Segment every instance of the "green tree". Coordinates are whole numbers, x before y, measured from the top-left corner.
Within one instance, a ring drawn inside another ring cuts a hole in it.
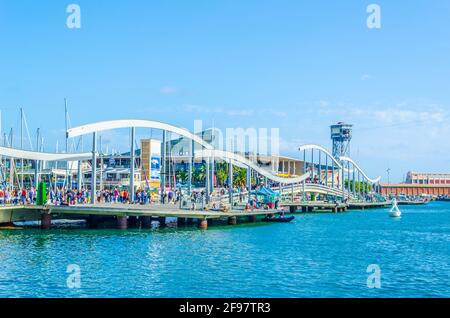
[[[176,173],[176,177],[179,182],[183,183],[187,181],[188,179],[188,172],[183,169],[184,170],[177,170]]]
[[[205,181],[206,177],[206,170],[205,165],[201,165],[200,167],[196,168],[193,172],[193,179],[194,181],[199,183]]]
[[[216,173],[217,181],[220,186],[224,186],[228,178],[228,164],[226,163],[218,163],[217,166]]]
[[[245,186],[247,182],[247,171],[245,168],[235,167],[234,171],[233,180],[233,185],[236,186]]]

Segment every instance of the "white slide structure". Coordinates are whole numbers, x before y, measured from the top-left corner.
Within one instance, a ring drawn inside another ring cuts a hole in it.
[[[87,160],[92,158],[92,152],[86,153],[50,153],[30,151],[4,147],[0,147],[0,156],[4,156],[9,158],[30,160],[45,161],[70,161]]]
[[[254,163],[246,158],[240,155],[230,152],[219,150],[206,150],[195,154],[195,158],[219,158],[223,160],[230,160],[238,163],[255,171],[259,174],[275,182],[285,184],[297,184],[302,182],[309,178],[310,174],[308,173],[298,177],[292,178],[285,177],[281,177],[277,176],[266,170],[258,166]]]

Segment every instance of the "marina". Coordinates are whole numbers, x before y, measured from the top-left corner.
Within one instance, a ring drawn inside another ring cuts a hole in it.
[[[376,308],[380,313],[389,311],[362,298],[450,298],[450,146],[446,140],[450,134],[449,56],[450,2],[446,0],[407,2],[324,1],[256,1],[80,1],[76,2],[0,0],[0,38],[4,49],[0,51],[0,298],[36,298],[22,307],[38,312],[92,311],[84,303],[124,314],[191,314],[210,317],[251,314],[284,317],[282,310],[299,313],[311,309],[316,315],[326,309],[345,314],[355,310],[353,303],[334,311],[329,298],[357,298],[364,308]],[[3,308],[22,309],[21,301],[13,300]],[[400,310],[416,308],[410,302]],[[96,302],[88,298],[114,298]]]
[[[211,226],[208,231],[199,231],[196,224],[174,228],[168,226],[164,228],[119,230],[112,228],[55,228],[51,230],[30,229],[0,230],[0,248],[2,252],[2,273],[0,277],[0,297],[229,297],[421,297],[449,297],[448,280],[450,248],[448,242],[450,218],[447,203],[435,201],[426,206],[403,206],[401,219],[389,218],[389,208],[375,209],[345,213],[297,213],[291,223],[242,223],[232,227],[227,224]],[[369,289],[366,285],[368,264],[378,264],[383,272],[382,289]],[[81,289],[66,288],[67,268],[71,264],[77,264],[81,270]]]

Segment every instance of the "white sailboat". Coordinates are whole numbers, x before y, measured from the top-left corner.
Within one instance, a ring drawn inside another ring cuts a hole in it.
[[[389,216],[392,217],[401,217],[401,212],[399,208],[398,209],[398,204],[396,199],[394,198],[392,203],[392,207],[389,213]]]

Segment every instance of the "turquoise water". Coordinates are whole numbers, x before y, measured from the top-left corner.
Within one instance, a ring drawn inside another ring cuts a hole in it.
[[[194,229],[130,230],[126,231],[114,230],[63,229],[49,231],[31,230],[0,231],[0,297],[450,297],[450,203],[433,202],[427,206],[403,207],[402,219],[389,218],[385,209],[360,211],[338,214],[299,214],[291,224],[265,224],[213,227],[206,231]],[[67,288],[67,267],[70,263],[78,265],[81,271],[81,289]],[[367,288],[368,264],[377,264],[381,270],[381,289]]]

